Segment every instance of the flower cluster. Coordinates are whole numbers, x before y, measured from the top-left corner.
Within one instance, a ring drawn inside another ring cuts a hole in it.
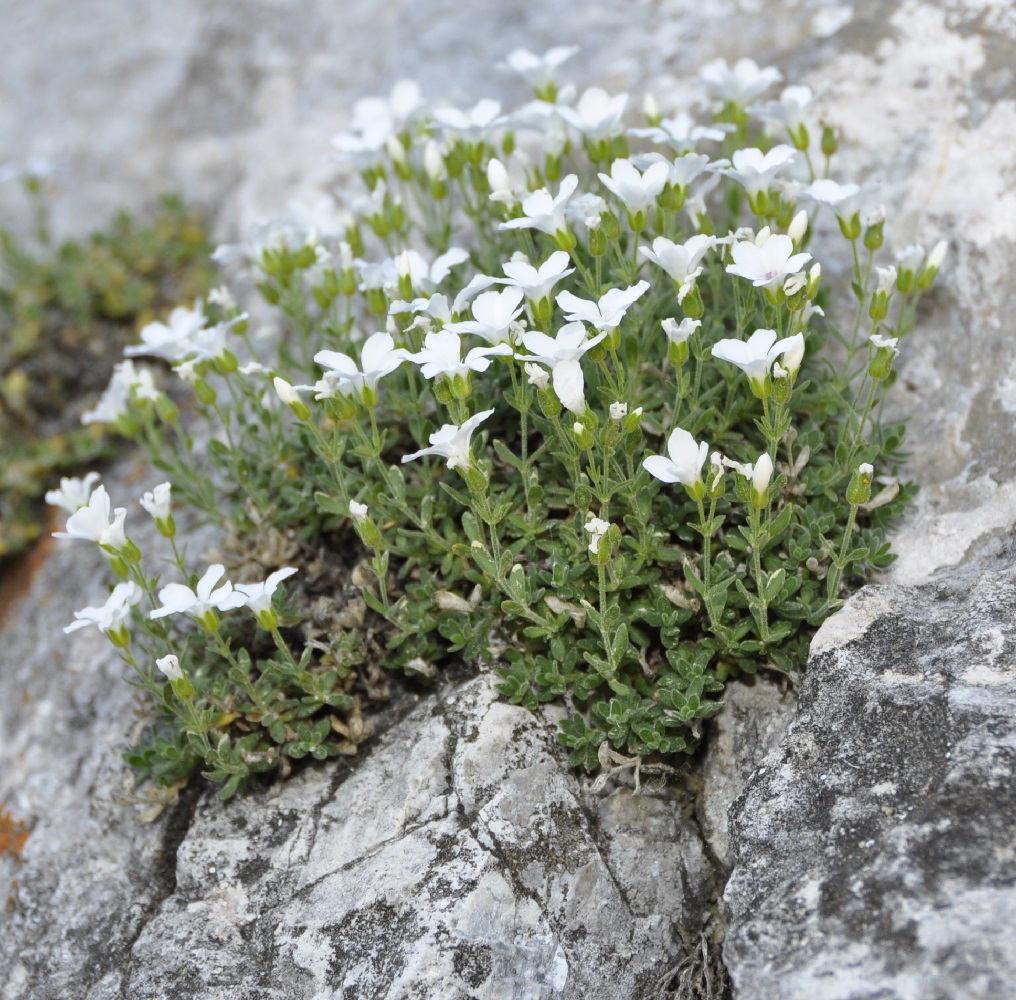
[[[533,86],[533,100],[512,112],[487,99],[466,110],[430,104],[415,85],[399,82],[388,97],[357,103],[350,129],[332,141],[337,157],[365,186],[348,210],[279,223],[219,257],[246,261],[285,333],[255,340],[228,293],[142,330],[142,344],[128,352],[163,358],[194,391],[196,413],[211,424],[204,452],[177,421],[148,406],[138,434],[187,503],[254,539],[271,530],[299,537],[320,564],[345,560],[363,601],[356,638],[340,630],[288,651],[299,630],[272,602],[276,590],[298,567],[277,568],[263,583],[231,585],[221,564],[161,588],[147,616],[189,740],[216,775],[244,776],[235,747],[261,763],[349,744],[352,724],[329,712],[339,694],[334,649],[368,634],[384,637],[387,667],[427,678],[452,654],[494,665],[505,697],[530,706],[568,694],[574,712],[560,733],[575,763],[594,768],[601,743],[638,756],[691,750],[727,676],[765,666],[786,672],[800,667],[812,629],[841,601],[843,584],[885,567],[892,558],[882,533],[913,492],[893,478],[903,431],[878,420],[895,359],[945,252],[907,248],[893,267],[875,267],[885,219],[873,192],[831,179],[835,142],[812,143],[811,92],[795,86],[762,103],[781,75],[747,60],[702,67],[702,105],[663,115],[653,103],[633,127],[627,96],[560,84],[557,71],[575,51],[560,47],[541,56],[517,50],[506,63]],[[109,606],[80,613],[123,641],[126,612],[154,591],[103,488],[64,485],[58,503],[76,505],[64,535],[97,541],[136,590],[116,590]],[[848,337],[824,321],[822,273],[811,244],[815,217],[828,211],[852,249],[858,313]],[[227,697],[207,666],[197,671],[159,623],[181,615],[197,624],[240,692]],[[257,663],[233,653],[219,616],[244,606],[273,638],[274,656]],[[246,722],[213,754],[206,719],[225,705]],[[143,500],[166,538],[175,538],[166,485]],[[296,683],[317,708],[280,722],[277,705],[300,705]],[[876,467],[885,490],[869,496]],[[124,405],[145,405],[131,389]]]

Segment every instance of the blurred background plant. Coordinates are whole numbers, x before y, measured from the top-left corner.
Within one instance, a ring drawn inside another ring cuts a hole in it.
[[[202,217],[174,196],[164,196],[149,220],[141,221],[121,212],[106,227],[82,241],[69,240],[56,246],[49,231],[43,181],[34,175],[25,179],[25,191],[34,205],[35,235],[25,240],[0,227],[0,537],[0,563],[22,551],[42,533],[45,516],[41,498],[59,474],[77,470],[109,453],[108,429],[96,424],[81,427],[81,415],[107,385],[114,364],[140,327],[172,304],[201,297],[210,288],[214,274],[209,257],[211,249]]]

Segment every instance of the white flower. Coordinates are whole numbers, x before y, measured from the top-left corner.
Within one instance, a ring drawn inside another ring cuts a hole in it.
[[[863,476],[869,476],[873,475],[874,469],[870,463],[862,463],[858,466],[857,473]]]
[[[732,157],[732,167],[722,168],[722,172],[738,181],[746,190],[750,199],[754,199],[763,191],[768,191],[772,180],[782,171],[794,162],[797,152],[793,147],[781,143],[764,153],[759,148],[748,148],[735,151]]]
[[[130,614],[131,608],[140,602],[143,595],[142,589],[133,581],[118,583],[102,607],[87,607],[74,613],[75,621],[63,629],[66,634],[92,624],[96,625],[104,633],[120,631]]]
[[[574,322],[561,327],[554,339],[539,331],[529,331],[521,335],[522,345],[531,352],[530,356],[515,355],[518,359],[527,362],[541,362],[550,366],[554,390],[560,401],[570,412],[580,416],[584,413],[586,406],[584,395],[584,380],[580,360],[583,355],[606,336],[606,330],[591,339],[586,339],[586,330],[582,323]]]
[[[521,288],[528,300],[538,302],[548,297],[553,286],[563,278],[572,273],[574,269],[567,266],[570,260],[568,252],[559,250],[554,252],[538,269],[523,260],[513,260],[502,265],[506,278],[503,283]]]
[[[245,605],[257,616],[271,609],[273,595],[281,582],[298,572],[297,568],[287,567],[275,571],[269,575],[266,581],[258,583],[242,584],[236,585],[235,590],[241,593],[245,599]]]
[[[643,460],[643,467],[654,477],[666,483],[680,482],[693,494],[702,495],[704,488],[701,472],[710,448],[706,442],[697,443],[689,432],[681,428],[675,428],[670,435],[667,445],[669,457],[651,456]]]
[[[510,286],[500,291],[487,291],[477,296],[472,305],[473,319],[449,324],[446,328],[450,332],[476,334],[491,344],[497,344],[508,340],[511,325],[522,313],[523,292],[520,288]]]
[[[761,505],[764,501],[765,495],[769,487],[774,469],[773,463],[768,453],[764,452],[759,457],[752,468],[751,477],[752,487],[756,497],[756,502]]]
[[[593,142],[612,138],[622,132],[621,120],[627,101],[627,94],[611,96],[599,87],[590,87],[582,94],[574,109],[566,106],[557,106],[557,112],[569,124],[576,129],[587,139]]]
[[[888,296],[892,291],[895,286],[897,278],[897,269],[891,265],[885,268],[877,267],[876,270],[878,281],[878,287],[877,291]]]
[[[621,422],[628,413],[628,406],[625,402],[616,401],[609,404],[609,413],[610,419],[614,422]]]
[[[158,485],[151,491],[144,494],[139,503],[155,521],[166,521],[171,513],[171,485],[168,481]]]
[[[471,437],[477,427],[493,413],[494,409],[488,409],[471,417],[460,426],[446,424],[430,435],[430,446],[408,455],[403,456],[402,461],[404,463],[426,455],[433,455],[445,458],[449,469],[467,467],[471,464],[470,445]]]
[[[898,347],[898,338],[874,334],[869,337],[869,340],[876,349],[892,351],[894,356],[899,354]]]
[[[598,555],[601,541],[607,534],[611,526],[609,522],[595,516],[591,516],[585,523],[585,530],[589,532],[591,537],[588,548],[589,552],[593,555]]]
[[[177,656],[173,654],[169,654],[161,658],[156,659],[156,666],[166,677],[171,682],[177,682],[183,680],[184,676]]]
[[[642,175],[629,159],[616,159],[611,165],[610,174],[598,173],[599,179],[626,207],[630,213],[646,212],[655,202],[668,180],[669,166],[664,162],[653,163]]]
[[[811,89],[806,86],[788,86],[782,91],[779,101],[768,101],[765,105],[749,108],[750,113],[758,117],[781,124],[798,147],[803,148],[807,145],[805,113],[813,98]]]
[[[322,398],[337,391],[345,395],[375,393],[378,380],[396,369],[406,359],[407,353],[404,349],[396,349],[391,335],[386,332],[377,332],[367,339],[361,349],[361,366],[357,367],[356,363],[344,353],[326,350],[318,352],[314,357],[314,362],[327,370],[323,379],[334,391],[320,393],[317,398]]]
[[[149,355],[163,358],[171,362],[181,361],[194,356],[197,352],[195,335],[206,326],[207,319],[199,309],[189,309],[181,306],[172,310],[167,324],[156,322],[149,323],[141,331],[140,336],[143,343],[126,347],[124,351],[125,356]]]
[[[354,500],[349,500],[349,513],[355,524],[363,524],[368,518],[368,505]]]
[[[303,385],[295,386],[279,376],[273,377],[273,386],[278,397],[282,403],[290,407],[295,407],[299,408],[304,405],[300,395],[300,391],[308,391],[314,387]]]
[[[908,271],[916,273],[921,267],[924,261],[925,253],[923,246],[917,244],[913,244],[905,247],[896,254],[896,260],[900,271]]]
[[[720,340],[712,349],[712,356],[732,363],[747,375],[753,386],[761,395],[761,390],[775,360],[789,350],[797,350],[799,343],[803,345],[803,337],[800,333],[793,337],[777,340],[777,334],[775,330],[759,329],[754,332],[746,342],[732,339]]]
[[[126,508],[118,508],[114,510],[112,520],[110,516],[111,501],[104,487],[100,485],[92,492],[87,505],[81,507],[67,519],[65,532],[54,532],[54,537],[88,540],[117,551],[124,547],[127,543],[124,527]]]
[[[569,174],[561,180],[558,196],[552,197],[546,188],[538,189],[526,197],[522,203],[523,216],[509,220],[499,225],[502,230],[521,228],[529,228],[536,229],[552,237],[560,233],[567,233],[568,228],[565,216],[565,205],[577,187],[578,179],[575,174]]]
[[[501,106],[497,100],[483,99],[466,112],[453,107],[436,108],[433,113],[434,120],[442,126],[444,130],[465,143],[476,144],[483,142],[493,130],[508,120],[500,114]]]
[[[663,119],[658,127],[638,128],[629,130],[631,134],[637,137],[650,139],[654,143],[668,145],[682,160],[685,154],[691,152],[699,141],[704,140],[722,141],[727,131],[731,126],[720,125],[710,126],[697,125],[688,113],[683,112],[672,118]]]
[[[148,401],[156,401],[161,396],[156,388],[152,371],[147,367],[136,367],[132,361],[126,360],[115,365],[110,382],[94,408],[82,414],[82,424],[99,423],[114,423],[128,412],[132,399]]]
[[[677,244],[663,237],[658,237],[653,240],[652,249],[643,246],[639,246],[639,255],[661,267],[685,293],[690,289],[689,280],[694,280],[701,272],[700,262],[706,253],[717,244],[717,239],[713,236],[698,234],[690,238],[683,244]]]
[[[803,333],[798,333],[784,340],[786,344],[782,359],[782,366],[788,375],[793,376],[798,372],[803,361],[805,353],[805,345]]]
[[[649,282],[643,280],[626,289],[610,289],[596,302],[582,299],[567,291],[561,292],[557,297],[556,301],[566,314],[566,319],[572,322],[588,322],[602,332],[606,332],[619,326],[625,315],[628,308],[650,288]]]
[[[841,184],[826,177],[814,181],[803,191],[803,195],[819,204],[825,205],[831,208],[837,218],[843,223],[849,223],[856,215],[860,220],[860,215],[866,211],[875,189],[870,184],[863,187],[853,183]]]
[[[579,46],[555,46],[539,57],[525,48],[518,48],[509,53],[506,59],[506,66],[516,73],[537,91],[542,91],[555,81],[555,70],[579,51]]]
[[[488,162],[486,174],[488,183],[491,190],[488,200],[501,203],[509,207],[515,205],[518,199],[513,188],[508,170],[500,160],[492,157]]]
[[[721,105],[730,104],[745,106],[758,98],[768,87],[782,79],[782,75],[776,68],[770,67],[760,69],[757,63],[749,58],[739,59],[732,69],[723,58],[712,61],[701,68],[699,78],[705,85],[709,96]]]
[[[174,614],[189,614],[200,620],[206,618],[208,612],[216,609],[222,611],[238,608],[247,603],[247,595],[235,589],[228,580],[215,590],[215,585],[224,576],[225,568],[220,564],[212,564],[198,582],[195,590],[181,584],[173,583],[168,584],[161,589],[158,596],[163,606],[150,612],[149,617],[155,619]]]
[[[534,385],[539,391],[545,391],[548,387],[550,383],[550,374],[537,364],[528,362],[523,365],[528,384]]]
[[[71,514],[88,504],[94,485],[100,480],[100,474],[94,471],[88,473],[84,478],[68,477],[61,478],[59,490],[49,490],[45,495],[45,503],[59,507]]]
[[[670,343],[677,346],[686,342],[696,329],[701,326],[701,320],[695,320],[686,317],[679,324],[674,318],[664,318],[661,323]]]
[[[756,287],[774,289],[780,286],[787,276],[800,270],[811,257],[809,253],[795,253],[792,239],[788,235],[778,234],[769,237],[761,247],[750,241],[736,242],[731,251],[734,263],[726,267],[727,272],[751,280]]]
[[[667,167],[667,176],[666,183],[679,190],[684,190],[698,177],[704,172],[709,165],[709,158],[703,154],[690,153],[671,160],[656,152],[652,152],[634,156],[630,159],[639,170],[645,170],[658,163],[664,163]]]
[[[491,355],[505,356],[512,354],[510,345],[502,343],[489,347],[471,349],[463,359],[461,355],[462,342],[459,334],[452,332],[435,332],[426,335],[423,349],[419,352],[406,354],[406,359],[421,366],[421,374],[428,380],[442,375],[450,379],[457,375],[468,377],[469,371],[484,372],[491,364]]]
[[[945,240],[940,240],[934,246],[928,256],[926,264],[926,269],[934,271],[938,271],[944,262],[948,252],[948,242]]]

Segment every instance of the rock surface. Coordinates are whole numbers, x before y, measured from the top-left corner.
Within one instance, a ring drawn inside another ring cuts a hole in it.
[[[741,783],[780,736],[791,709],[773,706],[784,722],[751,722],[746,702],[778,700],[758,691],[733,691],[715,738],[698,828],[672,794],[635,798],[623,787],[596,798],[565,769],[551,742],[551,725],[492,702],[481,680],[424,700],[355,767],[308,770],[274,797],[228,804],[188,793],[147,826],[115,800],[123,788],[119,755],[131,727],[131,694],[101,637],[59,631],[94,590],[99,566],[72,548],[54,548],[7,617],[0,647],[0,799],[33,825],[22,863],[0,857],[0,994],[5,1000],[128,997],[179,998],[652,996],[654,979],[689,956],[680,934],[701,928],[717,870],[734,866],[725,899],[734,1000],[996,998],[1012,989],[1016,947],[1000,932],[1014,917],[1012,554],[1003,542],[1016,524],[1016,365],[1008,326],[1016,301],[1011,269],[1016,199],[1009,172],[1016,113],[1016,19],[1007,5],[974,0],[799,0],[777,5],[757,0],[643,0],[575,5],[391,0],[375,5],[226,0],[218,4],[109,0],[4,2],[5,58],[0,69],[0,164],[48,159],[57,230],[77,233],[121,207],[140,208],[171,186],[214,210],[217,234],[232,239],[294,198],[312,204],[333,179],[326,142],[349,118],[351,100],[413,74],[434,97],[522,96],[493,66],[515,45],[583,44],[574,79],[622,88],[648,82],[666,103],[669,76],[686,77],[710,58],[749,55],[816,89],[821,113],[843,127],[843,157],[850,174],[882,181],[893,246],[948,236],[953,249],[939,289],[925,302],[918,332],[902,346],[897,411],[911,415],[909,472],[923,486],[918,506],[896,541],[901,557],[893,573],[826,625],[802,692],[803,717],[739,795]],[[0,210],[8,224],[28,224],[22,198],[11,181],[0,183]]]
[[[724,903],[731,927],[724,946],[738,996],[793,1000],[820,997],[836,1000],[991,998],[1010,996],[1016,977],[1016,955],[1011,930],[1016,908],[1016,712],[1016,581],[1010,544],[1001,551],[996,571],[985,566],[916,588],[869,586],[819,631],[801,694],[799,718],[775,753],[760,767],[735,805],[732,832],[738,864],[726,888]]]

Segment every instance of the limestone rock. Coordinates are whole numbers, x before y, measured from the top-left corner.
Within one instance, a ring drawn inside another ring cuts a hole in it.
[[[821,997],[831,1000],[994,998],[1008,995],[1016,978],[1016,951],[1010,930],[1016,907],[1016,629],[1013,614],[1016,585],[1010,545],[994,570],[982,568],[918,588],[869,587],[818,633],[801,695],[800,716],[778,749],[754,775],[733,810],[732,830],[737,862],[723,901],[731,926],[724,950],[738,996],[785,1000]]]

